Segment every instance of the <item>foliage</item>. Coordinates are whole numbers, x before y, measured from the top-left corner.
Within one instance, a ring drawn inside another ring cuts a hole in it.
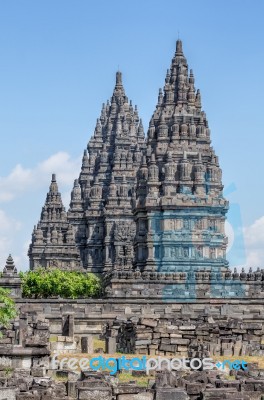
[[[0,288],[0,326],[4,327],[6,328],[11,320],[16,317],[17,313],[14,300],[10,297],[10,291],[1,287]]]
[[[39,268],[33,271],[23,272],[20,273],[20,277],[22,281],[22,291],[23,297],[34,298],[47,298],[57,296],[64,298],[93,297],[99,296],[101,292],[101,282],[99,278],[92,273],[87,273],[72,271],[64,271],[59,269]]]

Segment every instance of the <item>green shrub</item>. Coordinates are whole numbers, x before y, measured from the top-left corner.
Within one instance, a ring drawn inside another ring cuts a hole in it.
[[[99,278],[92,273],[87,273],[71,271],[65,271],[58,269],[51,269],[39,268],[33,271],[21,272],[20,275],[22,282],[22,291],[23,297],[34,298],[46,298],[54,296],[59,296],[63,298],[94,297],[98,297],[101,293],[101,282]]]
[[[11,320],[16,317],[17,313],[14,300],[10,297],[10,291],[1,287],[0,288],[0,326],[3,327],[7,327],[10,321]]]

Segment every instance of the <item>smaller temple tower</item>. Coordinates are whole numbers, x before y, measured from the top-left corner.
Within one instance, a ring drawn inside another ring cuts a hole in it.
[[[73,270],[79,269],[81,265],[79,252],[75,244],[75,234],[73,226],[67,221],[67,214],[63,205],[61,197],[56,180],[56,175],[52,173],[52,179],[45,203],[42,209],[40,220],[34,228],[32,236],[32,241],[30,245],[28,253],[30,261],[30,269],[32,270],[40,266],[45,267],[57,267],[62,269]]]
[[[14,261],[10,253],[7,259],[5,266],[0,277],[0,287],[6,289],[10,290],[10,295],[14,298],[21,298],[21,280],[18,274],[17,269],[14,263]]]

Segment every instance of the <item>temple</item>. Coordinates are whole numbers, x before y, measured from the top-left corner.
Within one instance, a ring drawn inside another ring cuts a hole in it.
[[[171,66],[166,75],[164,90],[160,89],[156,109],[150,121],[146,142],[147,146],[146,156],[140,168],[137,189],[137,202],[134,210],[137,226],[136,245],[137,263],[141,269],[164,271],[182,271],[207,269],[226,269],[228,265],[226,259],[226,250],[227,240],[224,230],[225,215],[228,209],[227,201],[223,198],[221,176],[221,171],[218,160],[211,145],[210,132],[205,113],[202,109],[200,92],[195,90],[193,71],[188,72],[188,65],[183,53],[181,40],[177,42],[175,55],[172,60]]]
[[[164,89],[160,89],[156,108],[150,121],[146,138],[137,110],[128,99],[123,86],[121,72],[116,73],[116,82],[111,100],[102,106],[101,115],[97,120],[94,133],[84,151],[80,175],[74,182],[69,210],[65,212],[54,174],[52,178],[49,192],[38,223],[34,229],[29,250],[30,268],[54,266],[64,269],[75,269],[108,274],[118,271],[126,271],[130,273],[154,272],[227,271],[228,265],[226,254],[227,239],[224,228],[228,204],[223,195],[222,179],[218,159],[211,145],[210,131],[205,113],[202,109],[200,91],[195,89],[193,72],[188,70],[188,65],[182,49],[182,43],[179,39],[176,44],[176,51],[166,75]]]

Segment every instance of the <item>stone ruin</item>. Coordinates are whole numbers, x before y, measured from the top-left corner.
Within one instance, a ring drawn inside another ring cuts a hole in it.
[[[264,356],[264,321],[260,322],[246,322],[240,319],[231,318],[225,315],[217,316],[200,315],[194,319],[190,318],[180,319],[162,318],[147,316],[141,318],[134,316],[128,319],[118,319],[108,326],[108,336],[115,338],[116,342],[116,350],[121,353],[157,355],[162,356],[194,357],[223,356],[229,357],[236,356]]]
[[[0,342],[0,400],[51,400],[55,399],[66,400],[166,400],[197,400],[201,399],[214,400],[226,399],[231,400],[261,400],[264,392],[264,371],[253,364],[249,364],[247,371],[240,370],[227,372],[219,370],[201,371],[170,371],[163,369],[150,376],[146,385],[142,387],[133,380],[133,375],[142,374],[142,370],[132,372],[132,381],[125,383],[119,382],[118,373],[114,376],[89,370],[85,371],[56,370],[50,362],[51,348],[53,343],[49,341],[50,335],[50,324],[44,315],[32,310],[24,314],[22,309],[20,315],[7,329],[1,329],[2,335]],[[165,332],[181,331],[183,337],[191,337],[194,333],[194,326],[190,325],[174,325],[168,325],[166,329],[162,328],[154,319],[143,319],[138,326],[145,327],[145,336],[149,334],[151,328],[162,339],[166,338]],[[250,328],[242,327],[234,322],[225,327],[226,339],[228,335],[228,329],[241,332]],[[61,336],[59,343],[67,343],[74,342],[74,338],[68,335],[74,332],[67,331],[67,336]],[[207,330],[201,325],[196,335],[208,335]],[[181,351],[185,352],[188,339],[180,339],[186,341],[176,345],[184,347]],[[172,351],[171,345],[165,344],[161,354],[168,351]],[[264,332],[259,326],[255,325],[251,329]],[[111,331],[116,330],[118,323],[115,321]],[[192,346],[196,356],[200,355],[194,345]],[[142,328],[135,335],[142,334]],[[170,341],[174,338],[170,332]],[[214,333],[217,336],[217,326]],[[147,341],[141,337],[141,342]],[[219,329],[223,328],[219,323]],[[142,348],[142,344],[137,343]]]
[[[34,228],[29,249],[30,269],[35,270],[39,266],[98,273],[103,277],[105,296],[99,299],[24,299],[21,295],[21,282],[10,255],[0,278],[0,286],[10,289],[20,313],[7,329],[1,329],[0,348],[0,400],[49,400],[53,399],[122,400],[221,400],[264,400],[264,371],[252,362],[247,371],[183,371],[171,372],[164,369],[149,377],[146,387],[141,387],[136,381],[136,371],[132,372],[135,382],[121,383],[118,377],[88,370],[76,373],[68,370],[51,370],[50,357],[55,351],[61,354],[93,353],[93,338],[105,339],[107,353],[114,355],[117,351],[151,356],[224,357],[264,356],[264,270],[260,269],[239,272],[230,270],[226,256],[227,239],[224,228],[228,204],[223,195],[222,174],[218,159],[211,144],[210,131],[206,114],[202,109],[200,91],[195,89],[193,71],[189,69],[182,48],[182,43],[178,39],[175,54],[166,75],[164,89],[160,89],[156,108],[150,121],[146,138],[137,108],[126,96],[120,71],[116,75],[116,82],[112,97],[103,107],[94,132],[84,152],[79,178],[74,181],[69,210],[64,207],[54,173],[39,222]]]

